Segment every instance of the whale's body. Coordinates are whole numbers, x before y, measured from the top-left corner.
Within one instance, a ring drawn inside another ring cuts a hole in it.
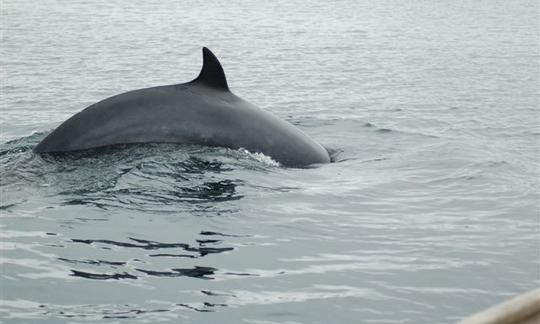
[[[285,166],[304,166],[331,161],[328,152],[296,127],[255,106],[235,95],[229,90],[223,70],[217,58],[207,49],[203,48],[203,65],[200,75],[194,80],[188,83],[148,88],[123,93],[93,104],[64,122],[35,147],[34,151],[38,153],[54,153],[76,151],[120,144],[143,143],[175,143],[227,147],[235,149],[243,148],[253,153],[263,153]]]

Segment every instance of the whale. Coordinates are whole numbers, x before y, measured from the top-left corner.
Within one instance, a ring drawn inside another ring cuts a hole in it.
[[[223,68],[216,56],[208,48],[202,47],[203,64],[199,75],[191,82],[139,89],[112,96],[89,106],[65,121],[41,141],[33,150],[37,153],[60,154],[66,152],[80,151],[127,144],[160,143],[170,143],[221,147],[246,150],[251,153],[262,153],[285,167],[300,167],[331,162],[329,154],[324,147],[293,125],[258,107],[234,94],[229,88]]]

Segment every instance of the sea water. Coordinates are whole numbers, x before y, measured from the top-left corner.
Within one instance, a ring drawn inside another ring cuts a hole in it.
[[[0,184],[1,192],[0,315],[5,323],[365,323],[448,323],[540,285],[539,5],[537,1],[351,1],[102,1],[4,0],[1,9],[1,87]],[[222,61],[232,92],[300,128],[331,151],[335,163],[306,168],[283,168],[266,157],[230,149],[154,144],[116,148],[62,157],[38,156],[31,149],[60,123],[83,108],[106,97],[134,89],[191,81],[201,68],[201,46],[208,46]]]

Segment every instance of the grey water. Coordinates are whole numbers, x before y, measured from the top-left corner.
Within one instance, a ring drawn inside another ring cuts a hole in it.
[[[472,313],[540,285],[540,213],[539,2],[534,0],[502,1],[351,1],[286,1],[264,2],[234,1],[53,1],[3,0],[1,7],[0,187],[1,191],[0,316],[4,323],[388,323],[452,323]],[[90,104],[112,95],[138,88],[191,81],[199,73],[202,46],[209,46],[221,60],[232,92],[296,125],[331,151],[336,162],[309,168],[284,168],[263,157],[229,149],[171,145],[130,146],[61,157],[35,155],[31,149],[61,122]]]

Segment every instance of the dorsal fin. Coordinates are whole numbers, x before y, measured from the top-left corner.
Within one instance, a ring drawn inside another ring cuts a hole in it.
[[[193,83],[203,84],[209,87],[227,91],[229,90],[224,71],[220,63],[214,54],[207,48],[204,46],[202,50],[203,54],[203,64],[202,68],[198,77],[190,82]]]

